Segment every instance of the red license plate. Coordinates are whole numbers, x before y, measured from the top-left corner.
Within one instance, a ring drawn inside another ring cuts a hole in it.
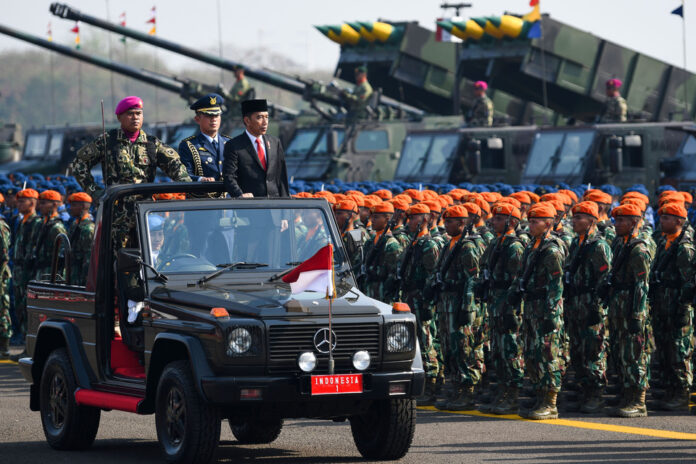
[[[343,394],[350,393],[363,393],[363,381],[362,374],[340,374],[338,375],[319,375],[311,376],[311,395],[318,395]]]

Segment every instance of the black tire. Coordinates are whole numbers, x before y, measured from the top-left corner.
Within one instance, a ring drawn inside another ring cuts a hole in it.
[[[276,440],[281,432],[283,424],[283,420],[279,418],[274,419],[258,420],[249,420],[240,425],[234,425],[230,422],[230,428],[233,434],[240,444],[267,444]]]
[[[156,410],[155,414],[157,434],[161,449],[167,462],[178,463],[207,463],[211,461],[219,442],[220,434],[220,419],[216,409],[203,401],[195,387],[189,361],[175,361],[166,366],[159,381],[156,396]]]
[[[44,366],[40,384],[40,410],[42,425],[47,442],[51,447],[61,450],[79,450],[89,448],[94,441],[98,431],[101,410],[97,408],[77,405],[75,401],[75,393],[77,386],[69,357],[65,349],[61,348],[53,351],[48,358]]]
[[[358,416],[350,417],[351,429],[355,443],[360,453],[364,458],[379,460],[396,460],[402,458],[408,451],[412,442],[415,430],[416,420],[415,399],[393,399],[374,402],[368,413]]]

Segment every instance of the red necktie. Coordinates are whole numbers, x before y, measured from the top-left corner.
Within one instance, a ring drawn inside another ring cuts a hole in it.
[[[257,152],[259,159],[260,163],[265,171],[267,169],[265,153],[263,146],[262,139],[257,137],[256,142],[257,148]]]

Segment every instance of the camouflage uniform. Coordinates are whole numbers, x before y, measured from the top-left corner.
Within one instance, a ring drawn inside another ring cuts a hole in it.
[[[433,309],[430,303],[424,296],[424,291],[431,275],[435,273],[438,261],[439,251],[437,244],[427,232],[412,240],[408,248],[404,250],[399,267],[400,285],[402,298],[408,303],[412,311],[416,316],[424,368],[427,378],[436,378],[438,371],[438,363],[437,354],[433,342],[434,335],[432,330]]]
[[[355,118],[362,118],[366,117],[366,108],[373,91],[373,90],[369,82],[366,80],[360,84],[357,84],[351,92],[344,92],[342,96],[347,100],[349,108],[349,113]]]
[[[396,300],[395,292],[397,268],[403,251],[403,246],[393,236],[390,231],[377,235],[367,242],[365,248],[365,264],[366,282],[364,291],[368,296],[387,303],[390,303]]]
[[[158,256],[158,261],[164,261],[178,255],[190,253],[191,247],[188,230],[181,220],[174,220],[171,218],[167,218],[164,223],[163,230],[163,238],[164,236],[162,247]]]
[[[614,226],[611,220],[608,219],[604,221],[598,222],[596,226],[599,233],[603,236],[607,243],[612,244],[616,237],[616,234]]]
[[[241,102],[247,93],[251,88],[250,84],[246,77],[244,77],[234,83],[230,89],[229,96],[229,101],[232,103],[237,103]]]
[[[625,122],[627,119],[627,105],[625,100],[620,94],[612,97],[608,97],[605,103],[601,121],[606,123],[613,122]]]
[[[355,275],[358,275],[363,263],[363,256],[365,243],[367,240],[367,234],[364,229],[359,229],[351,227],[342,232],[342,240],[348,255],[348,258],[351,264],[351,269]],[[359,241],[354,240],[349,231],[356,230],[361,232],[361,237]]]
[[[34,213],[32,215],[24,217],[18,226],[13,244],[13,258],[14,272],[13,279],[15,306],[15,315],[17,318],[17,325],[23,337],[26,333],[26,287],[28,283],[33,277],[33,263],[32,258],[33,246],[42,223],[41,217]]]
[[[70,226],[68,235],[70,240],[71,248],[70,281],[72,285],[77,285],[82,286],[86,284],[89,266],[95,226],[94,222],[86,212],[81,218],[77,218]]]
[[[173,181],[192,181],[175,150],[141,130],[135,142],[131,143],[122,130],[118,129],[107,132],[106,149],[104,145],[104,138],[100,137],[78,150],[76,157],[71,164],[71,168],[77,181],[92,198],[98,199],[103,195],[103,191],[98,191],[90,170],[98,164],[102,163],[105,185],[126,184],[135,184],[154,181],[157,167],[161,168]],[[129,247],[130,237],[135,225],[135,202],[140,199],[134,195],[114,207],[112,231],[117,247]]]
[[[694,293],[694,246],[687,233],[668,244],[667,240],[662,240],[651,272],[650,291],[651,316],[653,321],[658,361],[666,389],[687,394],[692,384],[693,379],[691,361],[693,350],[693,312],[692,301]]]
[[[33,255],[35,257],[34,268],[35,270],[33,278],[37,280],[43,280],[50,275],[56,237],[60,234],[66,234],[66,230],[64,225],[59,216],[56,214],[48,218],[43,218],[41,226],[36,235],[34,244]],[[57,271],[57,276],[63,276],[62,270],[59,265]]]
[[[395,228],[391,231],[395,239],[396,238],[404,249],[410,245],[411,241],[408,231],[406,227],[402,225]]]
[[[10,257],[11,233],[9,226],[4,218],[0,218],[0,339],[9,339],[13,335],[11,318],[10,317],[10,294],[11,290],[10,286],[11,272],[9,264]]]
[[[579,237],[574,238],[571,247],[565,279],[565,311],[571,351],[570,358],[576,374],[576,380],[588,397],[597,399],[606,384],[608,333],[606,324],[607,316],[606,308],[597,296],[597,284],[603,281],[608,273],[611,265],[612,254],[609,245],[594,228],[581,241]]]
[[[485,225],[481,225],[483,226],[473,227],[473,232],[481,237],[486,245],[488,247],[495,237],[489,227]]]
[[[494,109],[492,100],[486,95],[484,95],[475,99],[469,113],[469,126],[492,126],[493,120]]]

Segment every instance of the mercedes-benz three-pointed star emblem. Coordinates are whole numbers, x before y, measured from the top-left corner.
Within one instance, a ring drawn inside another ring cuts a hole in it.
[[[332,329],[331,334],[331,349],[329,350],[329,328],[322,328],[317,331],[314,335],[313,339],[314,345],[318,352],[323,353],[329,353],[329,351],[335,350],[336,346],[337,338],[335,333]]]

